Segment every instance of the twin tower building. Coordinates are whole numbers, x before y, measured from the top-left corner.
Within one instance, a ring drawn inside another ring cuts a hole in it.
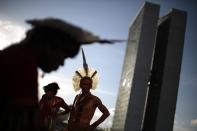
[[[173,129],[174,117],[175,113],[181,66],[183,50],[186,25],[186,12],[172,8],[165,16],[159,17],[160,6],[158,5],[146,2],[142,7],[133,22],[130,28],[128,41],[126,51],[118,96],[115,110],[115,114],[112,127],[112,131],[172,131]]]

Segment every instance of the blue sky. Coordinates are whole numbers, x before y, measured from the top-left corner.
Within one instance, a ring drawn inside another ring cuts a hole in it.
[[[101,37],[110,38],[116,38],[127,39],[129,27],[133,19],[145,0],[55,0],[33,0],[35,1],[27,0],[19,0],[15,1],[7,0],[0,0],[0,49],[2,49],[8,45],[24,37],[24,32],[30,27],[23,22],[27,19],[38,18],[44,18],[50,16],[63,19],[69,22],[71,22],[92,32]],[[197,17],[196,13],[197,9],[197,2],[190,0],[150,0],[148,1],[160,4],[160,15],[165,14],[171,8],[175,8],[187,11],[188,15],[187,26],[185,37],[185,43],[182,66],[178,98],[174,131],[193,131],[197,130],[197,106],[196,102],[197,96],[197,67],[197,61],[195,58],[197,55],[197,46],[196,41],[197,28],[196,30]],[[100,76],[100,80],[97,91],[92,92],[96,95],[99,96],[105,105],[112,111],[114,109],[118,91],[121,72],[126,45],[126,43],[118,43],[114,45],[104,45],[94,44],[96,45],[83,46],[86,54],[88,65],[98,70]],[[71,104],[76,94],[72,88],[72,78],[74,71],[82,66],[81,53],[74,59],[66,59],[64,67],[60,67],[58,71],[48,74],[47,73],[43,79],[39,77],[40,89],[40,96],[43,93],[42,86],[56,80],[61,88],[58,95],[64,98],[67,103]],[[109,118],[108,122],[110,123],[111,118]],[[39,71],[41,76],[42,71]]]

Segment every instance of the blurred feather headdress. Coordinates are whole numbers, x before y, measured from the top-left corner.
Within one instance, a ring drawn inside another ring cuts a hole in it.
[[[65,21],[56,18],[52,18],[48,17],[50,18],[41,19],[37,19],[27,20],[26,22],[30,24],[35,27],[40,28],[44,27],[51,28],[63,31],[65,36],[70,38],[81,44],[90,44],[95,42],[102,43],[106,43],[110,44],[118,42],[125,42],[125,40],[107,39],[103,39],[96,35],[95,35],[89,31],[86,30],[82,28]]]
[[[80,80],[85,77],[88,77],[92,79],[92,87],[91,89],[95,90],[98,83],[99,77],[97,71],[95,69],[88,67],[88,63],[87,65],[85,55],[83,50],[82,48],[83,63],[83,68],[80,69],[76,71],[73,77],[73,86],[75,91],[76,91],[80,90]]]

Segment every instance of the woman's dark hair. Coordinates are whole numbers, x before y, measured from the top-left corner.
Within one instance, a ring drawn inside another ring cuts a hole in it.
[[[55,96],[57,93],[57,91],[59,88],[58,84],[56,82],[52,82],[54,83],[51,83],[43,87],[45,93],[48,91],[53,91]]]

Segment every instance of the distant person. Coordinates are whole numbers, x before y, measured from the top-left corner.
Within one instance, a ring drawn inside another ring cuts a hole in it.
[[[0,109],[0,131],[37,131],[44,130],[41,126],[43,121],[40,121],[40,117],[38,109],[38,73],[37,69],[40,68],[44,73],[48,73],[52,71],[57,70],[60,65],[64,65],[64,60],[70,57],[72,58],[77,55],[79,49],[82,44],[89,44],[95,42],[108,43],[112,43],[115,41],[102,40],[98,37],[80,28],[58,19],[51,18],[41,19],[30,20],[26,21],[34,27],[27,31],[26,36],[22,41],[16,44],[10,46],[4,49],[0,54],[0,85],[1,89],[0,98],[0,104],[2,105]]]
[[[56,129],[56,121],[57,117],[61,115],[61,114],[65,114],[69,112],[69,107],[64,101],[61,97],[56,96],[57,92],[59,89],[59,88],[58,84],[54,82],[55,83],[51,83],[43,87],[45,93],[42,97],[39,104],[41,111],[41,115],[44,122],[44,126],[50,131],[55,131]],[[59,113],[61,107],[62,108],[64,109],[64,112]]]
[[[92,131],[107,118],[110,114],[108,110],[105,105],[103,105],[102,101],[96,96],[92,94],[91,95],[90,89],[95,89],[98,81],[98,78],[97,71],[87,67],[86,61],[83,69],[76,71],[76,73],[74,77],[73,76],[73,81],[74,89],[77,91],[81,89],[81,93],[76,96],[72,106],[70,110],[70,116],[68,122],[68,126],[66,129],[66,131]],[[94,115],[95,111],[97,108],[102,112],[102,116],[96,121],[92,124],[90,126],[90,123]],[[85,61],[85,57],[83,54],[84,57],[83,57]]]

